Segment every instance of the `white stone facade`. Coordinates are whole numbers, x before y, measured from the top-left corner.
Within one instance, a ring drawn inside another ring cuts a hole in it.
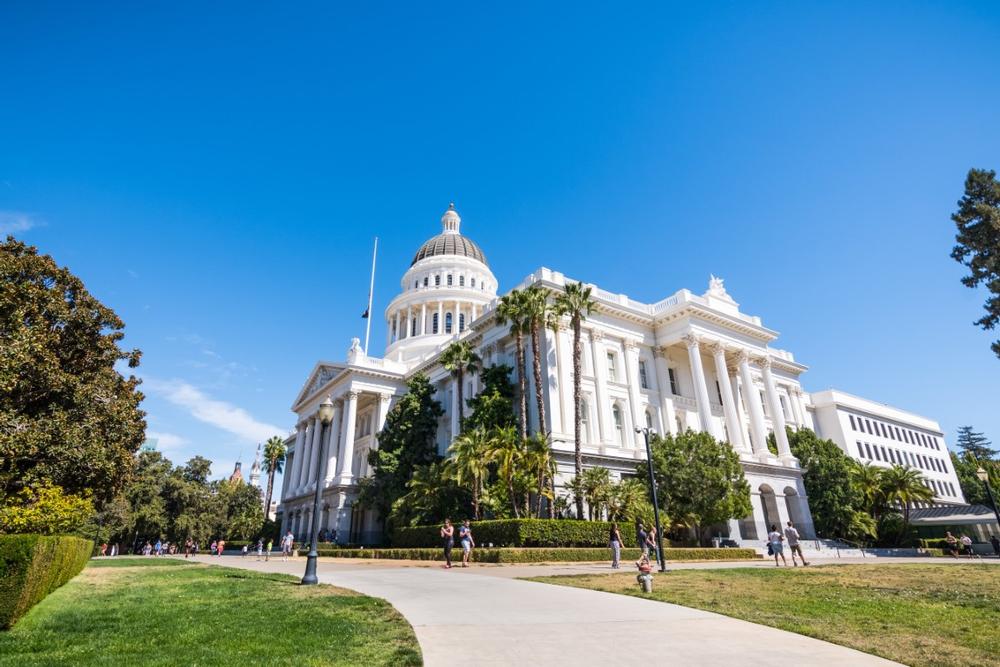
[[[850,456],[859,461],[882,467],[889,467],[895,464],[908,465],[921,471],[927,486],[935,492],[934,504],[964,504],[965,500],[947,448],[943,432],[937,422],[921,416],[883,404],[854,396],[841,391],[831,389],[810,394],[810,408],[818,435],[833,440]]]
[[[646,425],[663,434],[689,429],[707,431],[730,444],[739,455],[751,489],[752,515],[721,528],[720,534],[744,543],[761,543],[770,525],[794,520],[805,538],[815,534],[799,465],[790,452],[784,426],[814,428],[812,406],[798,379],[806,369],[791,353],[771,346],[779,334],[763,325],[759,317],[744,314],[719,279],[712,277],[707,291],[699,295],[683,289],[651,305],[590,285],[599,308],[583,322],[583,449],[585,466],[605,465],[615,478],[634,474],[636,462],[645,458],[644,442],[635,429]],[[446,412],[438,431],[438,452],[444,455],[458,427],[459,408],[453,380],[439,362],[440,353],[455,339],[471,341],[487,366],[502,363],[516,367],[513,340],[506,327],[496,325],[497,283],[479,246],[460,234],[460,218],[451,206],[442,218],[443,232],[423,245],[401,281],[402,292],[386,308],[387,347],[383,358],[366,357],[355,338],[345,362],[319,362],[292,407],[299,420],[287,443],[289,450],[279,512],[283,529],[291,529],[300,540],[308,536],[320,451],[328,452],[320,528],[333,532],[340,543],[378,541],[378,518],[353,509],[359,479],[367,475],[367,452],[374,446],[393,399],[405,393],[406,379],[420,371],[429,377]],[[546,416],[558,467],[557,493],[573,475],[572,333],[565,324],[557,332],[546,329],[542,355]],[[553,270],[541,267],[516,287],[538,284],[557,292],[572,280]],[[321,447],[317,407],[329,395],[337,407]],[[529,428],[536,431],[538,421],[530,357],[527,353]],[[479,390],[477,377],[466,377],[465,397],[470,398]],[[774,432],[779,454],[770,454],[765,439]]]

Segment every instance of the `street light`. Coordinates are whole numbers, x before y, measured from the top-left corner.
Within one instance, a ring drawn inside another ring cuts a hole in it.
[[[647,458],[647,465],[649,480],[652,496],[657,537],[658,557],[660,572],[666,572],[662,540],[662,531],[659,513],[656,486],[653,470],[653,463],[651,455],[650,442],[649,438],[651,433],[655,435],[655,431],[647,427],[638,428],[638,426],[635,431],[644,435]]]
[[[1000,508],[998,508],[989,483],[989,473],[980,465],[976,471],[976,475],[980,481],[982,481],[997,519],[998,526],[1000,526]]]
[[[321,430],[319,444],[319,458],[318,473],[312,513],[311,538],[311,547],[307,557],[305,574],[301,581],[302,585],[313,585],[318,584],[317,568],[318,552],[318,535],[320,520],[320,505],[326,471],[325,431],[328,424],[332,421],[334,409],[333,403],[329,396],[319,405],[318,415],[321,425]]]

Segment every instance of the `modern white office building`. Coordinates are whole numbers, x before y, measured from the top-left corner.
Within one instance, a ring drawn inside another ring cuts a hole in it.
[[[660,433],[690,429],[706,431],[729,443],[739,455],[751,490],[753,513],[718,530],[743,544],[765,539],[768,525],[794,519],[805,537],[814,533],[800,465],[789,449],[785,428],[814,427],[813,411],[825,419],[828,409],[822,394],[812,402],[798,380],[806,368],[789,352],[773,345],[779,336],[758,317],[744,313],[719,278],[712,277],[702,293],[682,289],[650,304],[591,285],[598,309],[584,321],[583,398],[584,466],[606,466],[615,478],[634,474],[636,462],[645,458],[643,441],[634,428],[648,425]],[[495,323],[498,284],[479,245],[460,233],[461,218],[451,206],[441,219],[442,231],[420,247],[401,279],[399,295],[385,309],[387,340],[382,356],[367,356],[355,338],[344,361],[317,362],[291,407],[298,420],[290,439],[278,515],[283,527],[304,538],[308,532],[321,451],[327,453],[320,527],[335,533],[337,542],[370,542],[378,540],[378,517],[354,507],[359,480],[368,474],[367,457],[394,401],[406,392],[406,380],[418,372],[429,376],[446,411],[437,431],[438,450],[443,456],[458,429],[459,407],[453,380],[438,361],[445,346],[459,339],[471,341],[487,366],[502,363],[515,366],[513,341],[506,327]],[[542,354],[546,419],[558,468],[557,493],[567,493],[564,486],[573,474],[572,332],[564,325],[558,331],[546,330]],[[939,439],[941,449],[898,443],[898,452],[945,457],[940,432],[932,422],[915,429],[919,419],[911,415],[882,422]],[[574,280],[547,268],[539,268],[515,288],[537,284],[557,292]],[[328,397],[335,403],[331,426],[322,430],[317,414],[318,405]],[[836,434],[840,405],[822,433],[843,443],[850,421]],[[528,419],[533,431],[538,421],[533,382],[529,382]],[[467,399],[479,391],[474,374],[463,389]],[[767,434],[775,433],[777,455],[767,450]],[[870,419],[881,413],[871,407],[856,412]],[[955,484],[954,478],[942,472],[933,479]],[[875,445],[874,433],[861,440]]]
[[[850,456],[859,461],[883,467],[895,465],[908,465],[921,471],[927,486],[935,492],[935,503],[964,504],[965,500],[952,464],[943,433],[936,421],[890,406],[831,389],[810,394],[811,409],[817,435],[834,441]]]

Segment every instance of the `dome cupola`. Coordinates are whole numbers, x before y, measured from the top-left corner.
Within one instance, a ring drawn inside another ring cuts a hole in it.
[[[441,219],[443,232],[426,241],[416,253],[412,262],[411,266],[423,259],[436,256],[452,255],[468,257],[488,265],[482,251],[477,244],[460,233],[461,218],[455,209],[454,203],[451,203]]]

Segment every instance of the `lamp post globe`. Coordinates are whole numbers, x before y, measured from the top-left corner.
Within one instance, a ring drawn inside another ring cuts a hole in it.
[[[319,461],[317,478],[315,482],[315,490],[312,514],[310,541],[310,550],[307,556],[306,571],[301,581],[302,585],[314,585],[318,583],[317,569],[318,551],[318,535],[320,520],[320,505],[326,471],[326,429],[332,420],[334,411],[334,404],[329,396],[318,406],[317,415],[321,425],[319,444]]]
[[[665,572],[665,556],[663,550],[662,530],[660,519],[658,504],[656,484],[653,469],[653,463],[651,455],[650,438],[651,434],[655,435],[655,431],[648,427],[640,428],[636,427],[634,432],[643,434],[645,443],[647,458],[647,468],[653,504],[655,525],[656,526],[658,558],[660,572]]]
[[[979,480],[983,482],[988,482],[988,472],[981,466],[979,466],[976,472],[976,475]]]

